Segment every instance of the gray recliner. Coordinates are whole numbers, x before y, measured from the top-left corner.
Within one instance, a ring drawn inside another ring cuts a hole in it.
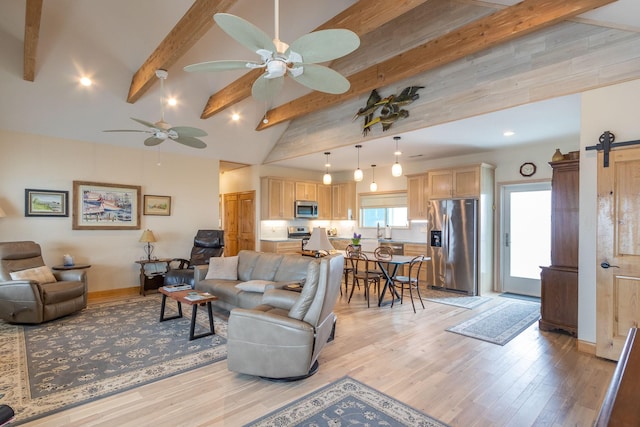
[[[262,304],[252,309],[234,308],[230,313],[228,327],[228,369],[235,372],[280,380],[295,380],[305,378],[316,372],[318,366],[317,359],[332,334],[336,318],[333,310],[340,290],[344,259],[340,254],[324,257],[310,263],[307,272],[307,277],[301,293],[278,289],[267,290],[264,294]]]
[[[19,241],[17,242],[0,242],[0,318],[11,323],[20,323],[37,324],[77,312],[85,308],[87,304],[87,280],[86,273],[82,270],[52,271],[54,281],[43,283],[35,280],[23,279],[12,279],[11,273],[23,272],[32,269],[45,266],[40,245],[32,241]]]

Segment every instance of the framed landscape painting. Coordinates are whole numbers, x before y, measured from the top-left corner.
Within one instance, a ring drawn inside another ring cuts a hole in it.
[[[68,217],[68,191],[45,190],[35,189],[25,189],[25,216],[56,217]]]
[[[140,229],[140,211],[141,187],[139,186],[81,181],[73,181],[73,193],[72,230],[92,230],[109,229],[113,230]]]
[[[143,212],[144,215],[154,215],[169,216],[171,211],[171,197],[169,196],[148,195],[144,195]]]

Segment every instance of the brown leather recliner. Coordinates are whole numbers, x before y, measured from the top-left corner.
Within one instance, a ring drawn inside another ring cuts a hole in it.
[[[164,285],[188,284],[194,287],[194,271],[193,267],[199,265],[208,265],[211,257],[219,257],[223,255],[224,251],[224,230],[198,230],[194,240],[194,245],[191,252],[191,256],[189,260],[180,258],[176,258],[171,261],[169,271],[165,274],[164,281]]]
[[[17,242],[0,242],[0,318],[11,323],[22,323],[37,324],[77,312],[85,308],[87,304],[87,282],[86,273],[81,270],[52,271],[56,281],[48,283],[40,283],[36,280],[20,279],[16,280],[12,279],[11,274],[19,271],[45,266],[40,245],[32,241],[19,241]]]

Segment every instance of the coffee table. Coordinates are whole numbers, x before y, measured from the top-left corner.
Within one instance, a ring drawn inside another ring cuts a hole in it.
[[[170,292],[164,289],[164,287],[160,287],[158,290],[163,295],[162,298],[160,318],[160,322],[180,318],[182,317],[182,303],[192,306],[192,314],[191,318],[189,339],[190,341],[195,339],[207,336],[214,335],[214,323],[211,302],[217,300],[219,297],[206,293],[198,293],[202,298],[194,301],[186,298],[190,293],[195,292],[191,290],[187,290]],[[197,307],[206,304],[207,308],[209,321],[209,331],[196,335],[194,335],[197,312]],[[169,317],[165,317],[165,309],[167,296],[177,302],[178,310],[178,315]]]

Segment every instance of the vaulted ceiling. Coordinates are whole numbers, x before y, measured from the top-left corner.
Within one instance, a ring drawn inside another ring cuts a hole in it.
[[[166,89],[180,99],[177,107],[166,112],[168,121],[175,125],[194,126],[208,130],[207,149],[194,153],[228,161],[255,164],[265,162],[322,169],[322,151],[332,149],[334,168],[352,168],[353,144],[366,143],[362,163],[374,162],[393,134],[402,134],[404,153],[440,150],[441,155],[484,149],[498,140],[491,136],[492,142],[450,146],[443,134],[438,142],[425,135],[438,129],[449,135],[459,135],[461,127],[471,134],[474,118],[461,123],[456,120],[500,110],[522,112],[511,116],[537,117],[532,105],[513,110],[508,108],[544,100],[543,110],[569,109],[566,120],[574,129],[559,128],[558,132],[575,133],[576,97],[552,98],[640,76],[617,63],[637,63],[640,53],[624,46],[638,46],[640,29],[630,18],[640,13],[635,0],[578,0],[566,3],[549,0],[502,1],[500,5],[476,1],[422,0],[395,2],[376,0],[317,2],[310,0],[283,0],[280,5],[280,39],[289,42],[314,29],[349,28],[361,36],[361,48],[329,65],[350,78],[351,89],[341,96],[312,92],[290,81],[269,106],[257,102],[250,97],[250,87],[258,72],[186,73],[181,68],[192,63],[220,59],[255,59],[253,55],[217,28],[211,16],[219,11],[239,15],[273,35],[273,5],[271,1],[225,0],[139,0],[135,2],[86,0],[28,0],[3,4],[0,19],[0,45],[7,54],[0,65],[0,86],[2,90],[0,128],[96,142],[141,147],[143,139],[139,134],[104,134],[105,129],[140,128],[129,116],[156,122],[160,115],[159,92],[155,69],[169,69]],[[363,138],[360,123],[351,121],[354,112],[363,105],[371,89],[379,89],[385,96],[415,84],[425,86],[420,99],[407,108],[412,113],[383,134],[378,128]],[[167,140],[158,147],[162,151],[194,154],[192,150]],[[541,61],[550,68],[562,66],[561,54],[573,61],[571,69],[536,69]],[[82,75],[91,76],[96,84],[87,90],[74,83]],[[538,80],[511,70],[520,67],[543,74]],[[508,113],[495,113],[496,126],[505,127]],[[541,136],[521,135],[518,143],[532,142]],[[587,69],[597,69],[598,78],[584,79]],[[230,121],[232,111],[241,114],[239,122]],[[491,70],[493,75],[477,79],[482,70]],[[526,96],[513,90],[517,87],[528,89]],[[487,85],[502,96],[490,95]],[[477,58],[493,59],[485,63]],[[487,120],[475,120],[486,126]]]

